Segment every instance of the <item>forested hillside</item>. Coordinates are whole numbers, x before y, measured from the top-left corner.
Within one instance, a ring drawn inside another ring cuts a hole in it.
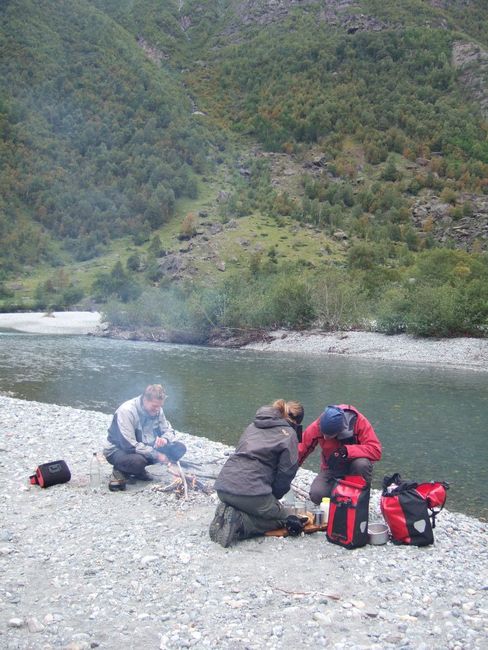
[[[3,3],[0,14],[2,31],[0,65],[1,118],[5,167],[2,174],[1,254],[2,268],[6,271],[17,270],[17,264],[57,260],[55,241],[60,243],[79,261],[97,254],[108,241],[126,234],[153,230],[175,215],[175,201],[182,196],[196,197],[197,191],[196,175],[206,169],[209,135],[191,116],[191,103],[180,83],[162,66],[155,68],[128,32],[88,2],[77,3],[23,0]]]
[[[93,298],[122,326],[152,325],[198,333],[202,341],[214,327],[363,327],[372,322],[382,331],[409,331],[422,335],[486,333],[488,315],[488,6],[481,0],[321,0],[207,0],[94,0],[81,3],[22,0],[1,5],[0,116],[4,170],[1,181],[0,254],[5,309],[17,305],[62,306]]]

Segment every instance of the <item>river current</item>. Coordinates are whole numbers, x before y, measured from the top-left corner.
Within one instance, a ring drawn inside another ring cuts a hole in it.
[[[0,392],[18,398],[110,413],[123,401],[138,394],[148,383],[163,383],[169,395],[164,409],[175,429],[234,445],[259,406],[280,398],[301,400],[305,407],[305,425],[314,420],[328,403],[351,403],[369,418],[383,444],[383,459],[375,465],[373,487],[380,488],[383,476],[396,472],[411,480],[447,480],[450,484],[447,503],[449,509],[488,519],[488,373],[425,366],[328,356],[321,357],[240,350],[228,350],[144,342],[133,342],[78,336],[53,336],[0,332]],[[316,471],[320,462],[317,450],[307,462],[307,468]],[[92,432],[101,447],[106,432]]]

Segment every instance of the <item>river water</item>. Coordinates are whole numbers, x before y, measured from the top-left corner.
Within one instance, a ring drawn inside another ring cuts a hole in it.
[[[380,488],[382,476],[396,472],[411,480],[447,480],[450,484],[447,503],[449,509],[463,512],[488,520],[488,373],[337,357],[319,357],[238,350],[227,350],[144,342],[133,342],[77,336],[53,336],[0,332],[0,392],[18,398],[110,413],[123,401],[137,395],[148,383],[163,383],[169,395],[164,411],[176,429],[233,445],[259,406],[280,398],[301,400],[305,407],[305,425],[315,419],[328,403],[351,403],[369,418],[383,444],[383,458],[375,467],[374,487]],[[102,446],[106,432],[94,431],[87,443],[87,451],[94,440]],[[307,462],[308,468],[316,471],[320,462],[317,450]]]

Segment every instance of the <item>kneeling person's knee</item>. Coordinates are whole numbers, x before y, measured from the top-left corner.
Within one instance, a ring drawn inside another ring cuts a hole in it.
[[[314,504],[319,505],[323,497],[329,497],[331,490],[331,485],[325,477],[318,475],[311,485],[309,495],[311,500]]]
[[[373,462],[366,458],[357,458],[352,461],[351,462],[349,471],[354,475],[358,475],[364,478],[368,484],[371,483],[372,476],[373,470]]]

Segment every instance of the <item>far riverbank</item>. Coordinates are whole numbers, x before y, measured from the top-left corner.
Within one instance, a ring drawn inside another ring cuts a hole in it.
[[[209,343],[210,347],[231,347],[281,353],[296,353],[310,355],[335,355],[379,360],[432,365],[488,372],[488,339],[464,337],[439,339],[429,338],[415,338],[406,334],[390,335],[366,331],[323,332],[317,330],[300,332],[284,330],[262,331],[242,332],[235,335],[216,333]],[[187,344],[201,344],[198,338],[167,332],[159,328],[120,329],[104,325],[100,312],[73,311],[69,312],[35,313],[18,313],[0,314],[0,329],[40,334],[72,334],[101,336],[106,338]]]
[[[291,332],[280,330],[269,333],[266,341],[249,343],[243,347],[248,349],[284,353],[290,352],[315,355],[338,355],[385,361],[416,363],[467,369],[488,372],[488,339],[467,338],[429,339],[421,339],[402,334],[389,336],[381,333],[354,331],[329,333],[317,332]]]

